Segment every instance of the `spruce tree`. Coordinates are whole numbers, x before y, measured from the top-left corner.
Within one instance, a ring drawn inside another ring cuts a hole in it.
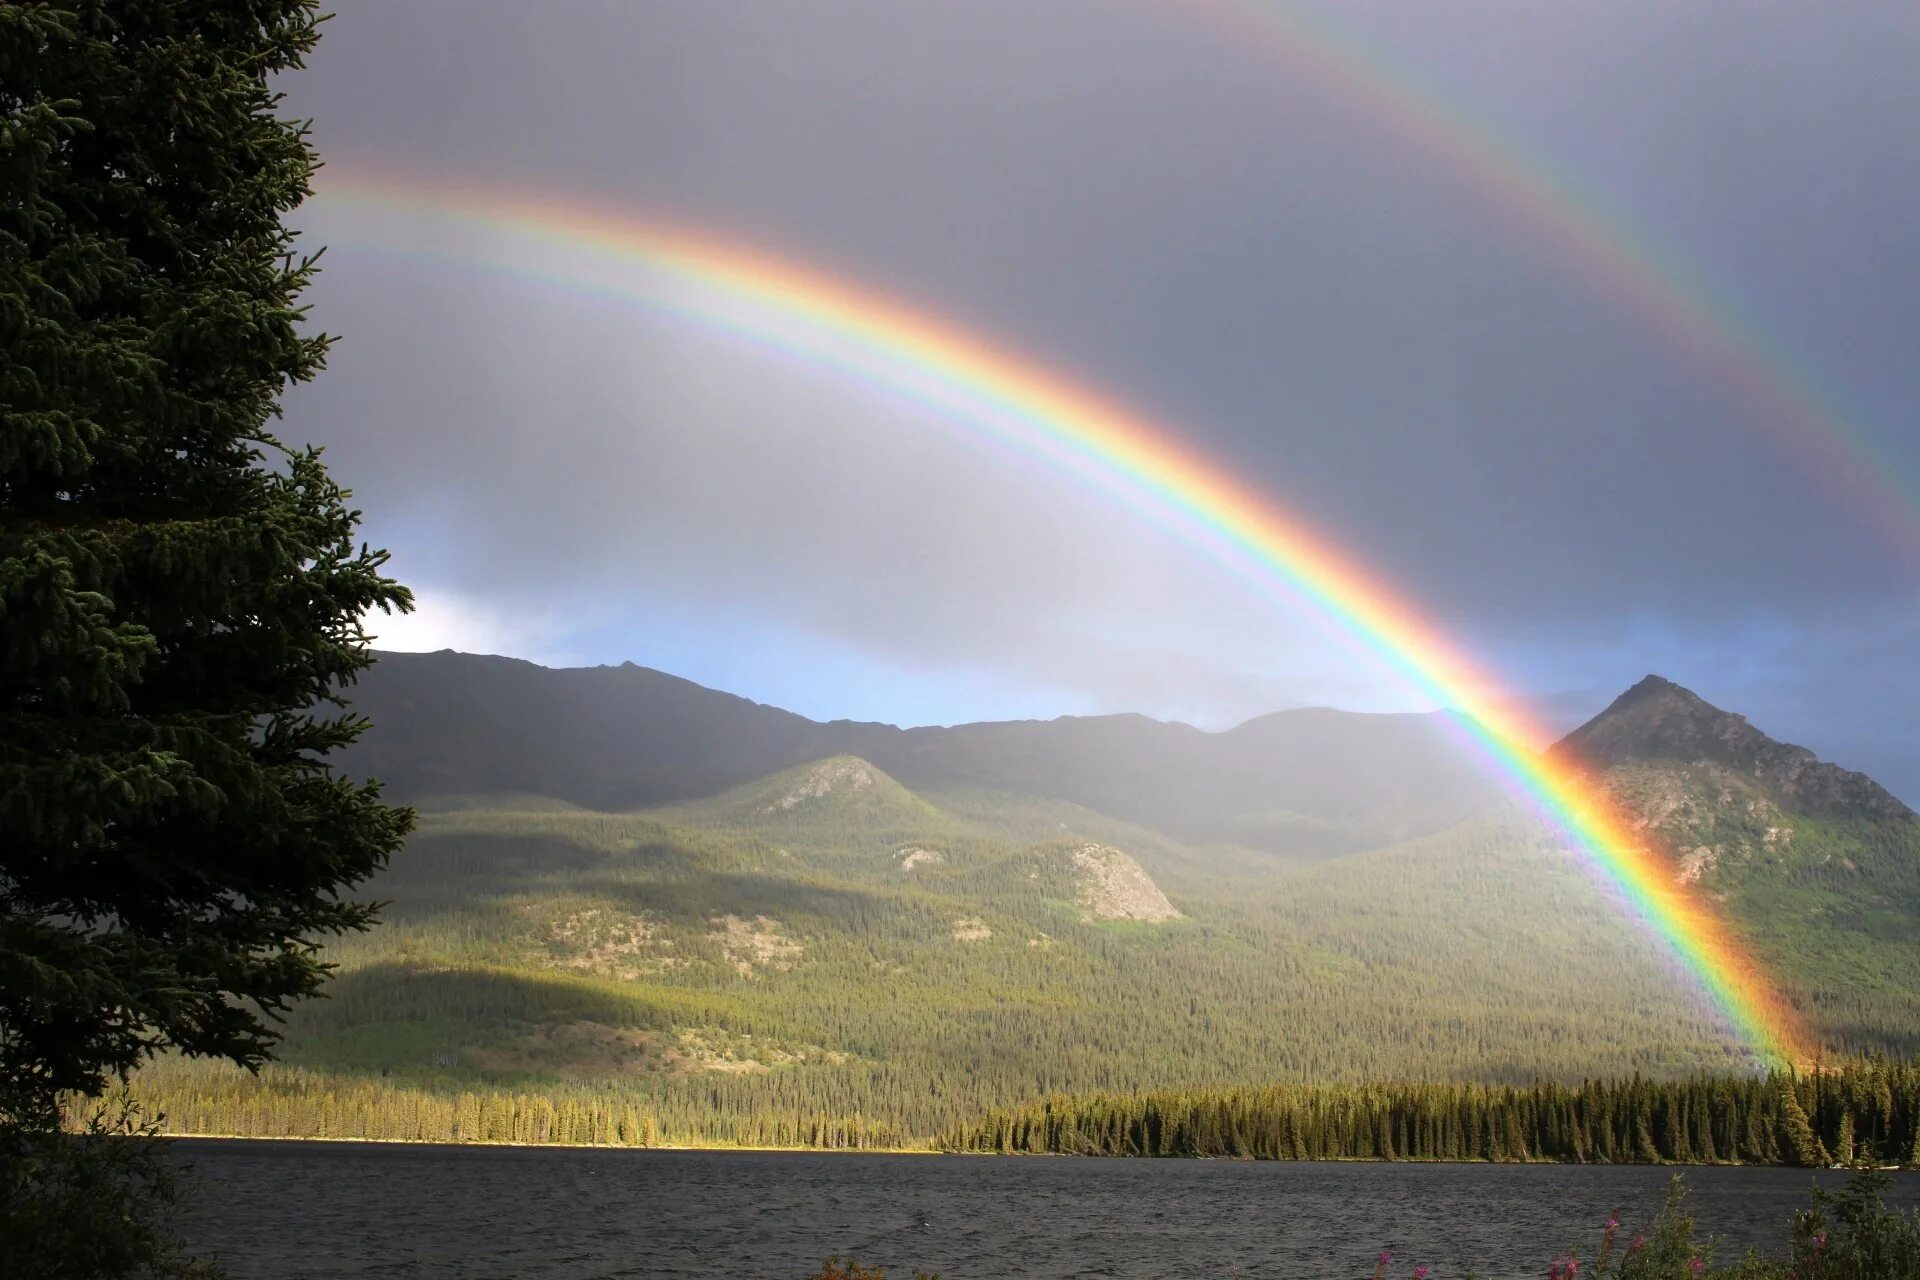
[[[1781,1127],[1783,1132],[1782,1151],[1790,1163],[1803,1167],[1824,1167],[1830,1163],[1831,1158],[1813,1128],[1806,1110],[1799,1100],[1794,1081],[1788,1078],[1782,1080],[1780,1088],[1782,1106]]]
[[[315,162],[303,123],[279,117],[274,78],[299,67],[316,40],[316,0],[54,0],[0,5],[0,576],[0,1115],[44,1127],[62,1092],[94,1093],[163,1046],[256,1066],[276,1041],[271,1020],[324,979],[314,940],[369,924],[371,909],[344,898],[400,845],[412,816],[330,772],[326,755],[356,738],[364,723],[338,710],[338,692],[370,662],[362,613],[409,606],[407,592],[382,574],[386,554],[355,543],[357,517],[313,450],[283,446],[269,431],[283,390],[320,370],[328,340],[305,332],[298,296],[314,274],[282,220],[307,194]]]
[[[1856,1158],[1855,1128],[1852,1110],[1843,1111],[1831,1156],[1836,1163],[1851,1165]]]

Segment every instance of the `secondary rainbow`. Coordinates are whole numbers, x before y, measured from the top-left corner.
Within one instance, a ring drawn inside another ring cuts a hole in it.
[[[1264,50],[1341,102],[1381,123],[1468,186],[1549,252],[1553,262],[1646,323],[1744,413],[1745,420],[1790,453],[1819,487],[1863,520],[1913,568],[1920,568],[1920,498],[1902,488],[1899,470],[1806,369],[1720,298],[1700,275],[1605,208],[1603,200],[1541,157],[1422,81],[1414,71],[1336,25],[1332,17],[1303,5],[1272,0],[1174,0],[1175,5],[1232,34],[1237,46]]]
[[[1636,839],[1628,823],[1581,777],[1532,748],[1547,737],[1458,647],[1341,550],[1180,441],[1175,433],[1059,373],[927,313],[841,278],[693,229],[494,190],[433,187],[328,167],[307,226],[332,243],[525,274],[573,289],[608,294],[710,323],[873,382],[1096,482],[1261,585],[1300,603],[1377,657],[1426,698],[1463,713],[1462,723],[1488,758],[1560,826],[1634,914],[1651,926],[1749,1046],[1770,1061],[1804,1061],[1811,1047],[1795,1014],[1733,931],[1674,877],[1672,865]]]

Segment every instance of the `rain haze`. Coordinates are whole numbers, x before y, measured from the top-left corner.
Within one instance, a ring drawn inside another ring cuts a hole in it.
[[[1563,729],[1651,670],[1920,800],[1920,363],[1913,350],[1920,272],[1920,7],[1855,5],[1844,28],[1807,4],[1352,4],[1322,10],[1222,3],[640,3],[564,0],[529,11],[501,0],[341,0],[315,64],[289,86],[329,163],[301,220],[327,249],[313,322],[342,336],[325,377],[289,397],[286,436],[319,443],[422,604],[417,616],[376,627],[389,647],[508,653],[551,664],[641,663],[806,714],[914,724],[1128,710],[1216,727],[1290,705],[1407,710],[1432,704],[1287,594],[1259,589],[1135,506],[886,387],[630,300],[455,256],[398,252],[358,240],[330,181],[354,172],[694,227],[898,301],[1128,406],[1348,553]],[[1733,373],[1641,303],[1625,260],[1731,333],[1749,363]],[[1561,191],[1559,224],[1462,158],[1488,155]],[[1754,387],[1798,387],[1826,416],[1793,422]],[[1600,255],[1566,226],[1584,227],[1635,258]]]

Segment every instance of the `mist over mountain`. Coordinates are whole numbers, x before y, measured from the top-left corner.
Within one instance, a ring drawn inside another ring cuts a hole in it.
[[[1352,714],[1323,708],[1278,711],[1217,734],[1132,714],[916,728],[846,721],[818,722],[639,666],[549,669],[522,660],[445,652],[385,654],[352,693],[355,709],[375,721],[349,767],[385,779],[399,798],[514,793],[547,796],[591,808],[618,810],[699,798],[792,765],[843,754],[867,759],[914,790],[1010,792],[1078,804],[1191,841],[1215,841],[1292,854],[1322,855],[1378,846],[1443,828],[1485,807],[1500,790],[1468,757],[1447,714]]]

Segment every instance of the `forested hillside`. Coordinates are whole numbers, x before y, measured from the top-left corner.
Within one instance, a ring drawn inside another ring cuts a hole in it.
[[[571,810],[460,810],[426,816],[409,853],[375,889],[393,901],[381,930],[339,946],[333,996],[294,1015],[283,1059],[304,1071],[443,1092],[474,1088],[615,1090],[642,1100],[666,1133],[751,1141],[769,1120],[860,1114],[867,1125],[922,1137],[994,1106],[1053,1091],[1415,1075],[1516,1080],[1605,1069],[1664,1072],[1746,1065],[1721,1032],[1556,852],[1513,823],[1295,872],[1252,855],[1211,886],[1166,843],[1123,845],[1120,830],[1058,835],[1061,820],[1034,814],[1025,839],[975,834],[963,820],[912,796],[872,766],[839,759],[662,819]],[[1140,868],[1178,914],[1129,919],[1126,866]],[[1475,921],[1439,929],[1429,903],[1469,898],[1485,904]],[[1569,976],[1566,988],[1544,989],[1534,976],[1537,963]],[[779,800],[821,785],[835,788],[784,809]]]
[[[1620,806],[1637,817],[1649,842],[1670,858],[1675,878],[1696,887],[1743,927],[1751,944],[1831,1044],[1920,1050],[1920,818],[1866,775],[1820,761],[1805,749],[1773,740],[1743,719],[1662,678],[1649,676],[1556,746],[1556,752],[1591,769]]]
[[[427,1133],[464,1097],[523,1099],[491,1105],[510,1130],[544,1106],[632,1120],[661,1142],[912,1144],[977,1130],[983,1114],[1051,1095],[1413,1080],[1500,1083],[1757,1071],[1761,1067],[1647,934],[1533,815],[1503,801],[1436,832],[1363,853],[1293,857],[1250,844],[1198,841],[1064,799],[980,785],[916,789],[867,757],[835,753],[687,800],[620,814],[527,794],[441,798],[424,811],[418,834],[371,891],[391,903],[379,930],[335,944],[331,997],[294,1014],[280,1068],[256,1081],[182,1062],[161,1063],[143,1081],[179,1126],[275,1133],[344,1119]],[[1642,748],[1590,764],[1643,813],[1651,839],[1678,835],[1673,874],[1698,878],[1736,915],[1833,1053],[1920,1051],[1914,869],[1920,865],[1920,826],[1909,817],[1833,807],[1810,816],[1727,763],[1703,792],[1701,765],[1661,754],[1662,733],[1641,727]],[[742,717],[784,715],[742,703]]]

